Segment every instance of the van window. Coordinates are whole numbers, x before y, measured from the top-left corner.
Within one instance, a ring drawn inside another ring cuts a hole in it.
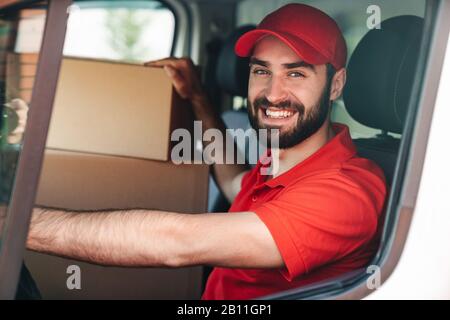
[[[175,16],[169,7],[159,1],[94,1],[84,2],[80,1],[75,3],[70,9],[64,51],[65,56],[115,60],[129,62],[140,62],[167,57],[171,55],[174,41],[175,29]]]

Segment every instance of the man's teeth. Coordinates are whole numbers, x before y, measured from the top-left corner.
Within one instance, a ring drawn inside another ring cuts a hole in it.
[[[294,113],[295,112],[283,110],[284,111],[275,111],[267,109],[265,111],[266,116],[270,117],[271,118],[286,118],[292,116]]]

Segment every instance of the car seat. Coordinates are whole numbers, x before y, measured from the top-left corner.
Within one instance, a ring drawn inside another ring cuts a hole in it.
[[[381,29],[374,29],[368,32],[359,43],[352,55],[347,68],[347,82],[343,95],[346,109],[355,120],[366,126],[381,130],[378,134],[369,138],[353,139],[360,156],[370,159],[377,163],[384,171],[388,185],[392,182],[400,142],[400,138],[393,135],[402,133],[415,73],[418,57],[423,24],[423,19],[415,16],[399,16],[385,20],[381,24]]]

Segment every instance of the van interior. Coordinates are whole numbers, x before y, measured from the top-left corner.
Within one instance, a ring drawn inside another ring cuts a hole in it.
[[[240,35],[254,28],[266,14],[289,2],[301,2],[317,7],[335,18],[342,30],[348,46],[347,83],[343,96],[333,104],[332,121],[347,124],[360,155],[376,162],[384,171],[388,184],[395,180],[395,169],[417,63],[426,5],[426,0],[396,1],[309,0],[301,1],[269,0],[208,0],[134,1],[75,1],[69,12],[63,61],[36,202],[37,205],[75,210],[100,210],[118,208],[145,208],[189,213],[224,212],[230,205],[212,179],[208,165],[174,164],[167,159],[170,149],[170,128],[183,127],[182,121],[193,117],[174,105],[180,105],[167,80],[156,75],[139,77],[143,62],[170,56],[189,56],[198,65],[205,89],[229,129],[250,129],[246,108],[248,77],[248,60],[234,55],[234,44]],[[17,297],[27,298],[33,281],[44,299],[199,299],[211,268],[204,266],[177,269],[105,267],[39,253],[26,251],[24,261],[25,265]],[[30,102],[46,14],[46,1],[38,1],[0,19],[14,22],[17,35],[7,55],[1,58],[10,70],[6,78],[4,99],[17,98]],[[67,290],[67,268],[72,265],[80,266],[83,278],[83,290]],[[89,63],[88,72],[66,80],[71,61]],[[373,5],[380,7],[381,24],[367,27],[373,12],[367,9]],[[155,106],[166,106],[155,112],[147,112],[146,101]],[[249,158],[251,152],[245,142],[237,146]],[[132,70],[114,75],[113,69],[119,66]],[[150,141],[151,136],[161,137],[158,141]],[[330,283],[340,279],[328,279]]]

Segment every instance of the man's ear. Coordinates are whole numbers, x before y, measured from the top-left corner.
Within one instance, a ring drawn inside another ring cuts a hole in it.
[[[331,85],[330,100],[334,101],[338,99],[341,95],[346,82],[346,70],[347,69],[343,68],[339,70],[338,70],[333,77]]]

